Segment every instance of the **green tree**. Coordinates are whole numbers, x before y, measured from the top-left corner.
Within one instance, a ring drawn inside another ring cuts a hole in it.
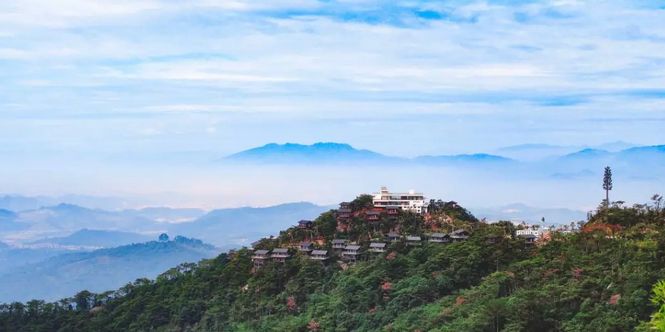
[[[613,189],[612,178],[612,173],[611,169],[608,165],[604,170],[603,187],[603,188],[606,192],[606,197],[605,202],[606,206],[609,206],[609,191]]]
[[[652,315],[651,323],[652,327],[660,331],[665,331],[665,280],[662,280],[655,285],[653,289],[653,293],[652,302],[659,307],[658,311]]]

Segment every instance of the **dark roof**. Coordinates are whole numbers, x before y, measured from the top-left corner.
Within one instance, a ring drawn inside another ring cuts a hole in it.
[[[380,215],[380,212],[378,211],[368,211],[367,210],[366,215]]]
[[[419,236],[407,236],[406,239],[408,241],[421,241],[421,237]]]
[[[273,253],[288,253],[288,249],[286,248],[277,248],[273,250]]]
[[[333,239],[332,243],[335,244],[346,244],[348,241],[349,240],[341,239]]]
[[[532,234],[521,234],[517,236],[520,236],[518,237],[531,238],[536,238],[538,237]]]
[[[444,233],[432,233],[430,236],[430,237],[435,238],[440,238],[448,236],[448,234]]]
[[[265,255],[269,253],[269,250],[256,250],[255,253],[257,255]]]
[[[314,255],[327,255],[327,251],[325,250],[313,250],[311,254]]]
[[[371,243],[370,244],[370,248],[384,248],[386,245],[386,243],[378,242],[373,242]]]
[[[310,220],[300,220],[298,223],[301,225],[314,223]]]
[[[388,233],[388,236],[391,237],[400,237],[401,235],[397,233],[393,232]]]

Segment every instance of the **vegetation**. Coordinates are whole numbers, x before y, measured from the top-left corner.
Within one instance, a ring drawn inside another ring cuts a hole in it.
[[[478,221],[456,203],[434,201],[432,206],[433,216],[426,218],[402,212],[396,217],[383,216],[379,222],[370,223],[362,219],[362,211],[370,206],[365,196],[351,203],[354,215],[345,231],[339,231],[334,211],[322,214],[309,229],[293,228],[286,230],[276,238],[262,240],[256,247],[268,249],[298,244],[301,240],[321,240],[320,246],[328,249],[332,238],[346,238],[367,246],[369,240],[380,238],[388,231],[399,229],[402,234],[423,235],[433,231],[464,228],[472,233],[469,240],[447,244],[425,243],[414,248],[401,243],[391,244],[386,254],[368,255],[354,265],[340,264],[334,259],[324,263],[309,260],[306,255],[296,254],[284,264],[270,263],[253,270],[251,251],[244,249],[195,264],[184,264],[167,271],[154,280],[140,279],[117,290],[99,294],[84,291],[56,303],[35,301],[0,305],[0,331],[418,331],[620,331],[665,329],[665,282],[659,282],[665,275],[665,217],[659,196],[655,196],[653,203],[628,207],[615,203],[599,210],[578,233],[554,233],[537,244],[529,244],[514,235],[514,227],[508,222],[489,224]]]
[[[605,204],[609,204],[610,200],[609,199],[609,191],[613,189],[612,180],[612,173],[611,169],[608,165],[604,170],[603,187],[606,193]]]

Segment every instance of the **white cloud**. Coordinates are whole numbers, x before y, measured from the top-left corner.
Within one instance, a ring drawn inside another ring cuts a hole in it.
[[[343,135],[368,144],[381,139],[392,124],[408,122],[419,131],[421,141],[431,135],[444,141],[440,131],[453,131],[461,144],[476,146],[497,132],[510,131],[510,144],[533,138],[528,126],[511,125],[524,118],[532,123],[554,123],[542,135],[543,139],[574,127],[571,122],[601,114],[624,115],[629,105],[632,117],[663,113],[663,100],[634,90],[660,90],[665,84],[665,11],[615,2],[556,1],[509,6],[487,1],[441,7],[409,1],[392,2],[390,6],[378,1],[169,1],[147,0],[125,1],[75,0],[61,1],[31,0],[0,3],[0,59],[11,60],[0,63],[3,104],[21,104],[22,116],[49,118],[88,117],[88,121],[106,129],[106,119],[137,116],[195,119],[194,127],[203,133],[215,128],[217,135],[271,138],[260,126],[248,125],[242,116],[234,117],[229,113],[256,116],[274,131],[309,139],[319,135],[345,140]],[[418,9],[442,10],[443,20],[424,20],[413,13]],[[164,123],[164,133],[182,129],[182,120]],[[649,126],[634,136],[665,138]],[[344,132],[343,125],[362,124],[363,134]],[[217,116],[224,117],[224,125],[208,126],[209,117]],[[414,145],[429,152],[438,147],[431,145]],[[199,137],[187,143],[195,146],[206,141]],[[76,127],[62,134],[76,137]],[[279,121],[300,123],[299,129]],[[414,144],[394,147],[405,151]],[[606,127],[601,136],[613,131]]]

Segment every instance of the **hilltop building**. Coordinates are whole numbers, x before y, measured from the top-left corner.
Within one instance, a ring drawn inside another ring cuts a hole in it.
[[[388,209],[393,208],[398,208],[403,210],[421,214],[427,213],[427,203],[423,193],[417,193],[414,191],[410,191],[407,193],[391,193],[386,187],[382,187],[379,193],[373,193],[373,205],[376,207]]]
[[[515,233],[517,236],[521,236],[532,235],[536,237],[540,237],[542,235],[543,231],[538,225],[527,225],[526,228],[516,230]]]

